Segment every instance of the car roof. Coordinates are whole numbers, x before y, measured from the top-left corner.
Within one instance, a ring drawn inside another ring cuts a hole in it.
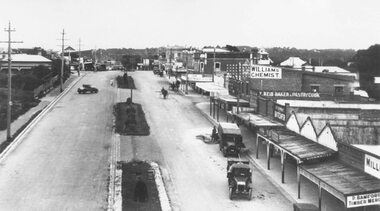
[[[232,164],[230,168],[239,168],[250,169],[250,166],[248,164],[240,163],[236,163]]]
[[[221,122],[220,124],[219,122],[219,127],[220,127],[223,133],[228,134],[236,134],[240,135],[241,133],[240,129],[235,123],[231,123]]]

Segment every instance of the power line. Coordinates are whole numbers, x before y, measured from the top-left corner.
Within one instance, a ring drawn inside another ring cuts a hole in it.
[[[4,29],[5,32],[8,32],[8,41],[0,41],[0,43],[8,43],[8,94],[7,113],[7,140],[10,140],[11,138],[11,112],[12,100],[11,83],[12,85],[11,78],[12,74],[11,73],[11,60],[12,62],[11,55],[12,48],[11,47],[11,43],[24,43],[21,41],[12,41],[11,38],[11,32],[15,32],[15,29],[11,29],[11,24],[9,21],[8,28],[9,29]]]

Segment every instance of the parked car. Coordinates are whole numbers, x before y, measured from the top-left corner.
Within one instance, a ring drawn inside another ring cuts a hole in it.
[[[241,149],[246,147],[243,143],[242,137],[240,129],[237,125],[233,123],[229,123],[221,122],[218,126],[219,146],[220,149],[225,157],[229,156],[238,157]]]
[[[87,84],[83,84],[81,88],[80,86],[77,90],[77,91],[79,94],[92,93],[97,93],[98,91],[99,90],[91,85]]]
[[[249,162],[248,160],[244,160],[233,158],[229,158],[227,162],[227,174],[229,189],[229,198],[232,200],[234,196],[246,196],[250,201],[252,197],[252,170],[250,167]]]

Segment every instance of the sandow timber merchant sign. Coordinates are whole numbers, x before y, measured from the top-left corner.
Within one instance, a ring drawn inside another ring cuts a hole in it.
[[[252,65],[250,76],[251,78],[260,79],[281,79],[282,77],[282,69],[277,67],[266,66],[262,65]]]
[[[348,196],[347,199],[347,208],[360,207],[365,206],[376,205],[380,204],[380,192],[375,192],[377,193],[371,193],[358,195]]]

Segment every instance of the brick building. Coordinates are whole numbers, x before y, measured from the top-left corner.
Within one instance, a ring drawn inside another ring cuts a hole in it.
[[[256,66],[260,68],[270,68],[271,74],[280,74],[280,77],[254,78],[252,77],[252,73],[247,72],[250,68],[240,68],[241,72],[234,71],[233,73],[241,75],[232,75],[229,80],[229,89],[231,94],[236,95],[239,91],[242,98],[254,100],[259,96],[274,99],[307,99],[311,100],[332,99],[340,99],[346,97],[351,96],[354,88],[355,80],[355,76],[339,75],[328,73],[323,73],[304,71],[295,70],[287,68],[283,68],[264,66]]]
[[[206,74],[212,74],[215,70],[215,74],[227,73],[227,68],[228,70],[229,65],[237,65],[246,63],[250,63],[251,53],[249,52],[230,52],[224,49],[215,49],[215,53],[213,49],[204,49],[200,52],[195,53],[194,58],[194,70],[201,73]],[[215,69],[214,67],[214,61],[215,63]]]

